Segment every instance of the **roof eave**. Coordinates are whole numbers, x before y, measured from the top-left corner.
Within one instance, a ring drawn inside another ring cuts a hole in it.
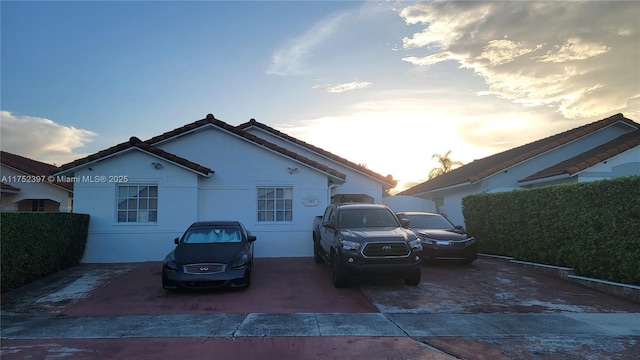
[[[518,181],[519,185],[523,187],[535,185],[543,183],[554,182],[552,181],[564,180],[569,178],[577,174],[577,173],[573,174],[565,173],[557,175],[556,175],[539,178],[530,180],[520,180]]]
[[[434,192],[443,191],[454,189],[466,186],[473,185],[470,181],[466,181],[466,182],[456,184],[448,186],[435,188],[420,192],[412,194],[403,194],[406,195],[413,196],[417,196],[426,195]]]
[[[167,162],[184,169],[189,171],[205,177],[211,177],[215,171],[213,171],[206,173],[198,171],[177,163],[168,159],[135,146],[132,146],[114,153],[105,156],[76,166],[53,174],[55,176],[63,175],[68,174],[72,174],[76,171],[83,168],[90,167],[91,165],[128,152],[135,150],[140,151],[153,157]]]

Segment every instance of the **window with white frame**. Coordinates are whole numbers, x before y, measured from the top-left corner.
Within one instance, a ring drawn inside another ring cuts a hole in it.
[[[117,222],[127,222],[148,223],[157,222],[158,200],[158,187],[155,185],[117,185]]]
[[[258,222],[288,222],[292,221],[293,209],[293,187],[257,187],[257,196]]]

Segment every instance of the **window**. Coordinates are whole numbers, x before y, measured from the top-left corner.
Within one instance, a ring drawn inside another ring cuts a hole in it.
[[[258,221],[263,222],[285,222],[292,221],[293,205],[292,199],[293,187],[259,187],[257,201],[258,199]]]
[[[38,200],[32,200],[32,206],[31,211],[40,212],[45,211],[45,200],[41,199],[36,199]]]
[[[118,189],[117,222],[137,222],[142,223],[157,222],[157,213],[158,187],[150,185],[120,185],[116,188]]]

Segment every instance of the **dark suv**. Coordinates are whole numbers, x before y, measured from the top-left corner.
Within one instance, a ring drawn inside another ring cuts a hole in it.
[[[421,278],[422,247],[421,242],[413,232],[404,227],[392,211],[387,206],[376,204],[345,204],[341,205],[329,205],[322,217],[318,216],[314,222],[314,230],[313,234],[315,261],[319,263],[326,262],[332,266],[334,287],[345,287],[350,279],[366,278],[381,279],[404,279],[408,285],[419,285]]]

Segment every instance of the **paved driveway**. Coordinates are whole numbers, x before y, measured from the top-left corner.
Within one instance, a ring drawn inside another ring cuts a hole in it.
[[[2,358],[13,359],[57,357],[74,358],[166,358],[178,356],[228,358],[347,358],[434,359],[460,358],[469,359],[640,359],[640,305],[551,277],[539,274],[502,260],[482,258],[470,266],[442,263],[423,267],[423,281],[418,287],[405,286],[403,281],[363,281],[348,289],[335,289],[331,284],[329,266],[316,264],[309,258],[256,259],[251,288],[246,290],[190,293],[169,293],[160,288],[160,263],[92,265],[83,264],[6,294],[2,300]]]

